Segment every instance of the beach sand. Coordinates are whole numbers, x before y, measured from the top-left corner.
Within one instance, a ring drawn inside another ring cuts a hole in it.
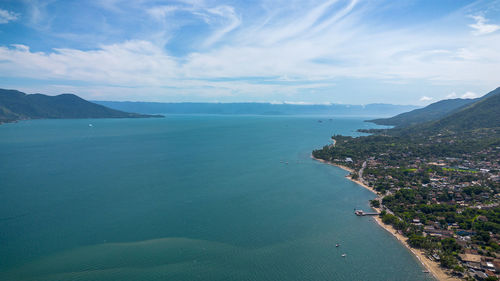
[[[378,225],[382,227],[391,234],[410,251],[414,254],[414,255],[420,262],[437,280],[442,281],[459,281],[464,280],[454,277],[450,276],[445,269],[441,268],[439,263],[428,259],[423,251],[417,249],[411,248],[407,242],[407,238],[404,236],[398,233],[396,229],[391,225],[384,224],[379,216],[373,216]],[[335,166],[352,173],[354,170],[348,167],[320,159],[318,159],[313,156],[310,156],[314,159],[323,163]],[[372,192],[378,195],[378,193],[372,188],[362,182],[358,180],[354,180],[349,176],[345,177],[354,182]],[[378,212],[381,212],[381,210],[377,208],[372,208]]]
[[[459,281],[464,280],[454,277],[450,276],[444,269],[440,267],[439,263],[432,261],[426,257],[424,251],[419,250],[417,249],[411,248],[407,242],[407,238],[397,232],[397,231],[392,225],[388,225],[383,223],[380,217],[374,215],[374,218],[377,224],[389,232],[409,250],[414,254],[414,255],[420,262],[437,280],[444,281]]]

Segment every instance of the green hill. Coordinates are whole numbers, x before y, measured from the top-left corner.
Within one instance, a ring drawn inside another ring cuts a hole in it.
[[[451,99],[439,101],[422,108],[400,114],[390,118],[375,119],[367,121],[382,125],[392,125],[398,128],[425,129],[430,129],[437,130],[446,128],[456,130],[461,128],[465,130],[476,128],[487,128],[498,127],[498,121],[500,104],[498,100],[500,93],[500,87],[479,98],[475,99]]]
[[[420,123],[428,122],[430,121],[437,120],[453,112],[478,100],[479,99],[449,99],[445,100],[442,100],[431,104],[423,108],[417,109],[394,116],[394,117],[369,120],[367,121],[380,125],[390,125],[398,127],[406,127]]]
[[[16,120],[37,119],[66,119],[89,118],[137,118],[158,117],[160,116],[147,115],[124,112],[108,108],[104,106],[92,103],[72,94],[63,94],[56,96],[49,96],[41,94],[34,94],[28,95],[16,90],[12,90],[0,89],[0,123],[18,121]]]
[[[449,130],[454,131],[460,131],[473,130],[483,128],[500,128],[500,87],[499,87],[473,103],[466,106],[439,120],[425,124],[422,128],[433,131]]]

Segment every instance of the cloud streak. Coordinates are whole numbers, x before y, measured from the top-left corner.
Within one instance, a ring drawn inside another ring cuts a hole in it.
[[[15,21],[19,18],[19,14],[9,11],[8,10],[0,9],[0,24],[4,24],[8,23],[12,21]]]
[[[500,25],[492,24],[487,24],[487,19],[486,19],[482,16],[477,15],[479,16],[470,16],[477,22],[474,24],[469,25],[470,27],[474,29],[474,34],[477,35],[483,35],[492,33],[500,29]]]
[[[135,90],[140,93],[146,92],[160,100],[169,100],[176,94],[185,97],[238,97],[243,100],[293,100],[294,95],[309,97],[314,103],[330,101],[316,98],[318,92],[338,92],[338,82],[343,80],[376,81],[388,85],[403,85],[417,81],[432,85],[450,85],[461,83],[491,87],[499,83],[496,73],[500,73],[500,54],[495,47],[500,45],[500,35],[494,32],[500,27],[488,23],[484,16],[474,16],[475,24],[462,26],[451,32],[434,28],[442,21],[451,20],[458,22],[468,17],[465,11],[451,13],[435,20],[432,25],[401,24],[389,26],[373,17],[382,12],[378,6],[366,2],[334,0],[314,2],[289,2],[288,6],[278,1],[252,6],[255,10],[225,4],[209,5],[203,1],[161,5],[144,0],[130,4],[116,0],[109,0],[104,3],[107,12],[124,17],[139,17],[146,33],[135,32],[137,38],[98,44],[92,48],[56,47],[41,52],[17,42],[0,47],[0,76],[42,80],[58,80],[56,90],[66,83],[70,89],[88,90],[95,96],[99,87],[107,96]],[[411,99],[416,102],[428,102],[431,98],[416,93]],[[50,7],[43,5],[44,18],[50,18]],[[73,80],[86,86],[75,86]],[[447,90],[442,97],[453,90]],[[428,93],[437,98],[436,93]],[[180,48],[181,54],[175,54]],[[143,95],[136,99],[145,99]]]

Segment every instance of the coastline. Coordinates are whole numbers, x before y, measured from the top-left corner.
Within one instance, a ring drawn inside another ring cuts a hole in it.
[[[410,251],[429,272],[436,279],[440,281],[459,281],[464,280],[449,275],[444,269],[440,267],[440,264],[427,258],[424,251],[410,247],[406,240],[406,237],[398,233],[396,229],[392,225],[388,225],[383,223],[380,217],[374,215],[374,219],[377,224],[391,234],[403,245]],[[374,208],[378,211],[378,209]]]
[[[320,159],[316,158],[312,155],[311,154],[311,158],[322,163],[334,166],[342,169],[351,173],[355,172],[354,171],[354,170],[346,166],[334,163]],[[354,182],[368,190],[377,195],[377,192],[372,188],[362,182],[361,181],[352,179],[349,175],[345,177]]]
[[[428,259],[423,251],[416,249],[412,248],[407,242],[407,238],[404,236],[398,233],[396,229],[391,225],[384,224],[379,216],[372,216],[377,224],[391,234],[413,254],[430,274],[432,274],[435,279],[439,281],[460,281],[464,280],[449,275],[443,268],[441,268],[439,263],[435,261]],[[342,169],[351,173],[355,171],[348,167],[330,162],[325,160],[316,158],[311,154],[311,158],[322,163],[338,167]],[[364,188],[376,194],[378,199],[378,193],[372,188],[365,184],[359,180],[354,180],[349,176],[345,177]],[[381,212],[380,208],[371,207],[378,212]]]

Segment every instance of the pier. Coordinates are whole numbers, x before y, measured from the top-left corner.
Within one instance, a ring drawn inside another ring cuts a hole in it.
[[[365,211],[358,209],[360,210],[355,209],[354,212],[357,216],[373,216],[378,215],[381,213],[373,212],[363,212]]]

